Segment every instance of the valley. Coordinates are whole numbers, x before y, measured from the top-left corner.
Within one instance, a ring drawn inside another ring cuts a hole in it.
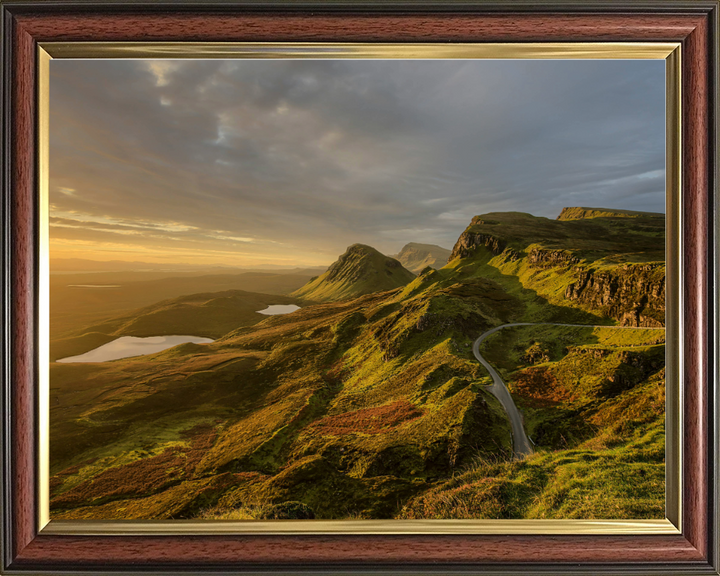
[[[664,416],[665,220],[662,214],[591,208],[565,208],[555,220],[518,212],[498,212],[475,216],[450,251],[430,244],[409,243],[393,258],[363,244],[353,244],[326,270],[168,277],[143,280],[106,274],[54,276],[51,297],[50,431],[51,515],[53,519],[263,519],[664,518]],[[94,363],[57,362],[63,358],[84,354],[118,338],[174,336],[189,334],[212,342],[188,342],[155,353]],[[289,313],[263,314],[276,306]]]

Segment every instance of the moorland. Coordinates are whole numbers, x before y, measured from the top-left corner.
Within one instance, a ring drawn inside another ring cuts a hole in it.
[[[555,220],[513,211],[474,216],[451,250],[413,241],[391,258],[364,244],[351,245],[328,269],[312,270],[142,276],[133,272],[53,275],[51,284],[50,469],[51,518],[59,519],[187,519],[664,518],[665,476],[665,217],[661,214],[590,208],[565,208]],[[98,363],[58,363],[59,359],[84,353],[123,336],[145,337],[181,334],[212,338],[211,344],[186,343],[157,353]],[[530,453],[518,453],[508,413],[492,389],[492,378],[473,352],[473,342],[492,329],[514,323],[488,335],[477,349],[506,385],[531,445]],[[257,311],[278,304],[296,304],[299,311],[267,317]]]

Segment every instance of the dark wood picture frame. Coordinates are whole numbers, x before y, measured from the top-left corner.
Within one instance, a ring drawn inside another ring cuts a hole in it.
[[[8,0],[2,2],[2,311],[2,558],[0,568],[5,574],[147,572],[326,573],[508,573],[719,574],[717,314],[717,177],[718,1],[695,0],[544,3],[430,2],[399,3],[191,2],[156,1]],[[80,536],[44,534],[38,530],[37,463],[37,285],[38,247],[36,58],[39,42],[121,41],[374,42],[678,42],[682,44],[682,152],[683,340],[682,534],[670,535],[370,535],[232,535],[224,534]]]

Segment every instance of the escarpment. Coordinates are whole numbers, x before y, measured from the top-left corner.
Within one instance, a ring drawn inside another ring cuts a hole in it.
[[[527,255],[528,261],[532,266],[537,268],[562,267],[570,266],[579,263],[580,259],[567,250],[549,250],[534,248]]]
[[[491,235],[470,231],[465,231],[459,238],[452,251],[448,261],[452,261],[458,258],[463,258],[472,256],[479,247],[485,247],[495,256],[506,253],[507,259],[511,261],[517,260],[523,256],[516,251],[507,247],[507,243],[501,239]]]
[[[463,258],[472,255],[478,247],[483,246],[487,248],[495,255],[501,254],[506,247],[506,243],[498,238],[487,234],[465,231],[459,238],[454,246],[449,259],[451,261],[457,258]]]
[[[565,208],[556,221],[521,213],[493,213],[474,217],[466,230],[461,234],[452,251],[449,261],[458,260],[463,270],[481,269],[484,263],[482,255],[495,257],[490,265],[509,278],[516,278],[524,289],[564,307],[577,308],[614,319],[624,326],[641,327],[663,327],[665,318],[664,214],[593,208]]]
[[[600,311],[605,315],[618,320],[623,326],[648,327],[661,327],[665,325],[665,265],[661,263],[652,263],[648,264],[632,265],[627,264],[608,271],[587,270],[579,273],[576,281],[568,286],[565,292],[565,299],[583,304]]]
[[[558,221],[580,220],[598,218],[651,218],[664,221],[664,214],[658,213],[628,210],[600,208],[580,207],[564,207],[557,218]]]

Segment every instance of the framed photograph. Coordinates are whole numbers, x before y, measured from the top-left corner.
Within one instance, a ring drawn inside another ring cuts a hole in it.
[[[719,573],[717,314],[717,2],[450,3],[46,2],[2,2],[3,396],[3,571],[8,574],[153,572],[278,573]]]

